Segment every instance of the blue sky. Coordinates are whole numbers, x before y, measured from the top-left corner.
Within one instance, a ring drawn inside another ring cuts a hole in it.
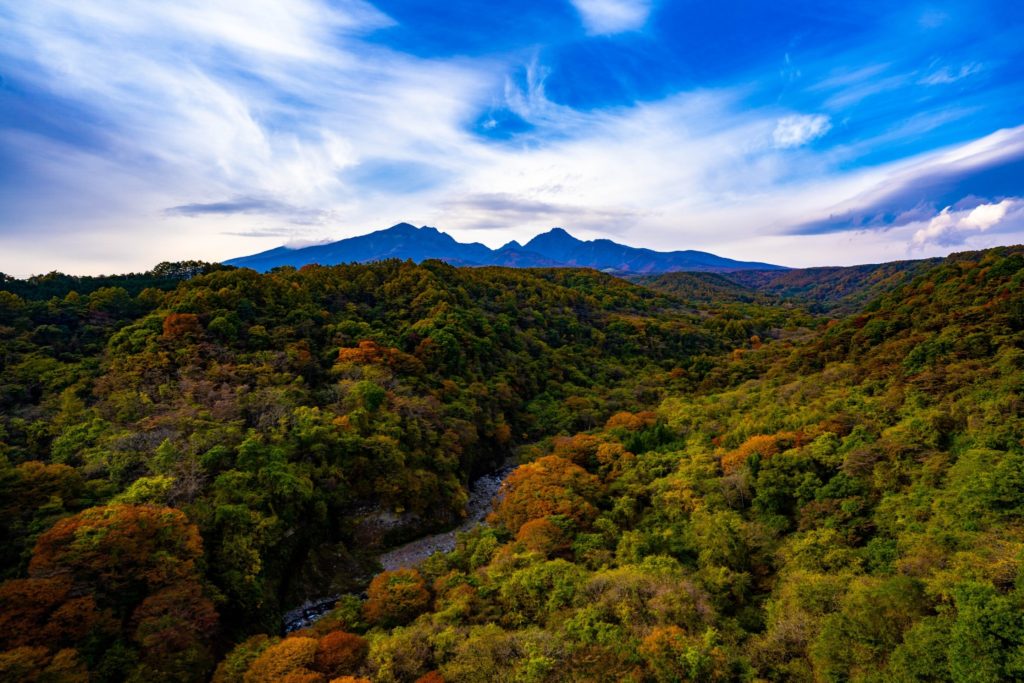
[[[515,3],[297,0],[180,0],[170,3],[117,0],[35,0],[0,5],[0,269],[19,276],[56,269],[79,273],[139,270],[170,258],[224,259],[286,244],[299,245],[358,234],[402,221],[438,226],[459,239],[497,246],[559,225],[582,238],[604,237],[657,249],[702,249],[728,256],[797,266],[857,263],[920,257],[1024,241],[1024,9],[1020,2],[659,2],[655,0],[524,0]]]

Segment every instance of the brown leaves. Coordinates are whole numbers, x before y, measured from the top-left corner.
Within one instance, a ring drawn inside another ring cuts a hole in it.
[[[203,327],[198,316],[190,313],[172,313],[165,317],[162,325],[163,335],[164,339],[193,339],[202,336],[203,332]]]
[[[528,550],[548,556],[553,553],[568,549],[570,545],[570,539],[562,529],[547,519],[543,518],[528,521],[521,526],[516,536],[516,541],[523,544]]]
[[[264,650],[253,662],[244,676],[244,683],[278,683],[285,680],[316,682],[325,681],[324,677],[311,669],[318,649],[318,641],[312,638],[292,637],[284,640]]]
[[[39,538],[29,568],[30,575],[39,578],[71,576],[76,584],[84,583],[111,596],[135,584],[142,583],[151,590],[197,577],[196,561],[202,556],[202,544],[198,531],[179,510],[147,505],[111,505],[86,509],[77,515],[61,520]]]
[[[791,432],[781,432],[773,435],[756,435],[749,438],[738,448],[723,455],[721,461],[722,472],[726,475],[732,474],[740,469],[747,459],[756,454],[766,459],[775,456],[784,450],[793,446],[799,439],[799,435]]]
[[[368,621],[387,626],[398,625],[410,621],[429,607],[430,595],[423,577],[414,569],[399,569],[399,570],[383,572],[374,577],[368,589],[368,598],[363,608],[364,614]]]
[[[70,597],[71,583],[67,578],[61,578],[12,580],[0,585],[0,647],[71,644],[84,637],[97,625],[107,620],[97,610],[95,602],[91,596]]]
[[[180,511],[156,506],[112,505],[89,509],[58,522],[39,538],[29,568],[31,578],[9,581],[0,586],[0,647],[35,645],[50,652],[58,647],[89,642],[94,635],[113,636],[122,628],[121,638],[135,641],[141,648],[137,673],[143,679],[158,671],[177,680],[203,679],[213,663],[208,644],[217,627],[217,613],[203,593],[196,563],[203,553],[198,531]],[[64,661],[71,680],[75,680],[76,665]]]
[[[606,423],[605,429],[610,430],[617,428],[623,428],[629,431],[636,431],[652,425],[656,422],[656,414],[649,411],[634,413],[626,411],[621,411],[611,416]]]
[[[360,666],[367,656],[369,649],[369,644],[367,640],[357,635],[341,631],[333,631],[319,640],[315,658],[316,669],[332,677],[352,672]]]
[[[502,487],[502,500],[495,512],[491,515],[491,520],[501,524],[507,529],[517,531],[528,521],[556,515],[564,515],[582,526],[588,525],[598,513],[593,503],[599,496],[600,486],[597,477],[562,457],[551,455],[521,466],[509,476]]]
[[[212,636],[217,624],[218,616],[211,602],[202,595],[201,587],[196,583],[190,582],[167,588],[147,597],[134,612],[133,621],[136,625],[134,637],[149,656],[183,651],[200,643]]]

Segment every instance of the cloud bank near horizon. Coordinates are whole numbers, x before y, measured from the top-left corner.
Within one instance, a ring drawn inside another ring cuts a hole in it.
[[[1018,209],[1024,192],[1024,78],[1014,69],[1024,12],[1009,3],[945,3],[942,22],[927,6],[913,4],[881,14],[871,3],[827,3],[818,11],[681,7],[641,0],[530,1],[514,12],[456,0],[430,15],[410,1],[218,0],[126,5],[108,0],[40,0],[1,8],[0,164],[0,270],[22,275],[56,269],[82,273],[137,270],[169,258],[225,259],[277,245],[339,239],[408,219],[494,246],[560,225],[583,238],[605,237],[660,250],[699,248],[734,258],[804,265],[881,261],[1024,240]]]

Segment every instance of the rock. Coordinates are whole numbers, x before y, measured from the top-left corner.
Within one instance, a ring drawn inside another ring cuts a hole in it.
[[[286,613],[283,618],[285,632],[287,633],[307,627],[332,610],[340,596],[336,595],[308,601],[302,605]]]

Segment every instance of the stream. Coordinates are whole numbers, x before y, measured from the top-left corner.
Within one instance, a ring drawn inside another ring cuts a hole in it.
[[[502,484],[515,467],[507,466],[476,479],[470,486],[465,519],[456,527],[448,531],[427,535],[391,549],[378,556],[378,560],[385,571],[416,566],[436,552],[446,553],[455,549],[457,533],[468,531],[483,522],[490,511]],[[335,595],[311,600],[285,614],[283,618],[286,633],[307,627],[331,610],[340,596]]]

